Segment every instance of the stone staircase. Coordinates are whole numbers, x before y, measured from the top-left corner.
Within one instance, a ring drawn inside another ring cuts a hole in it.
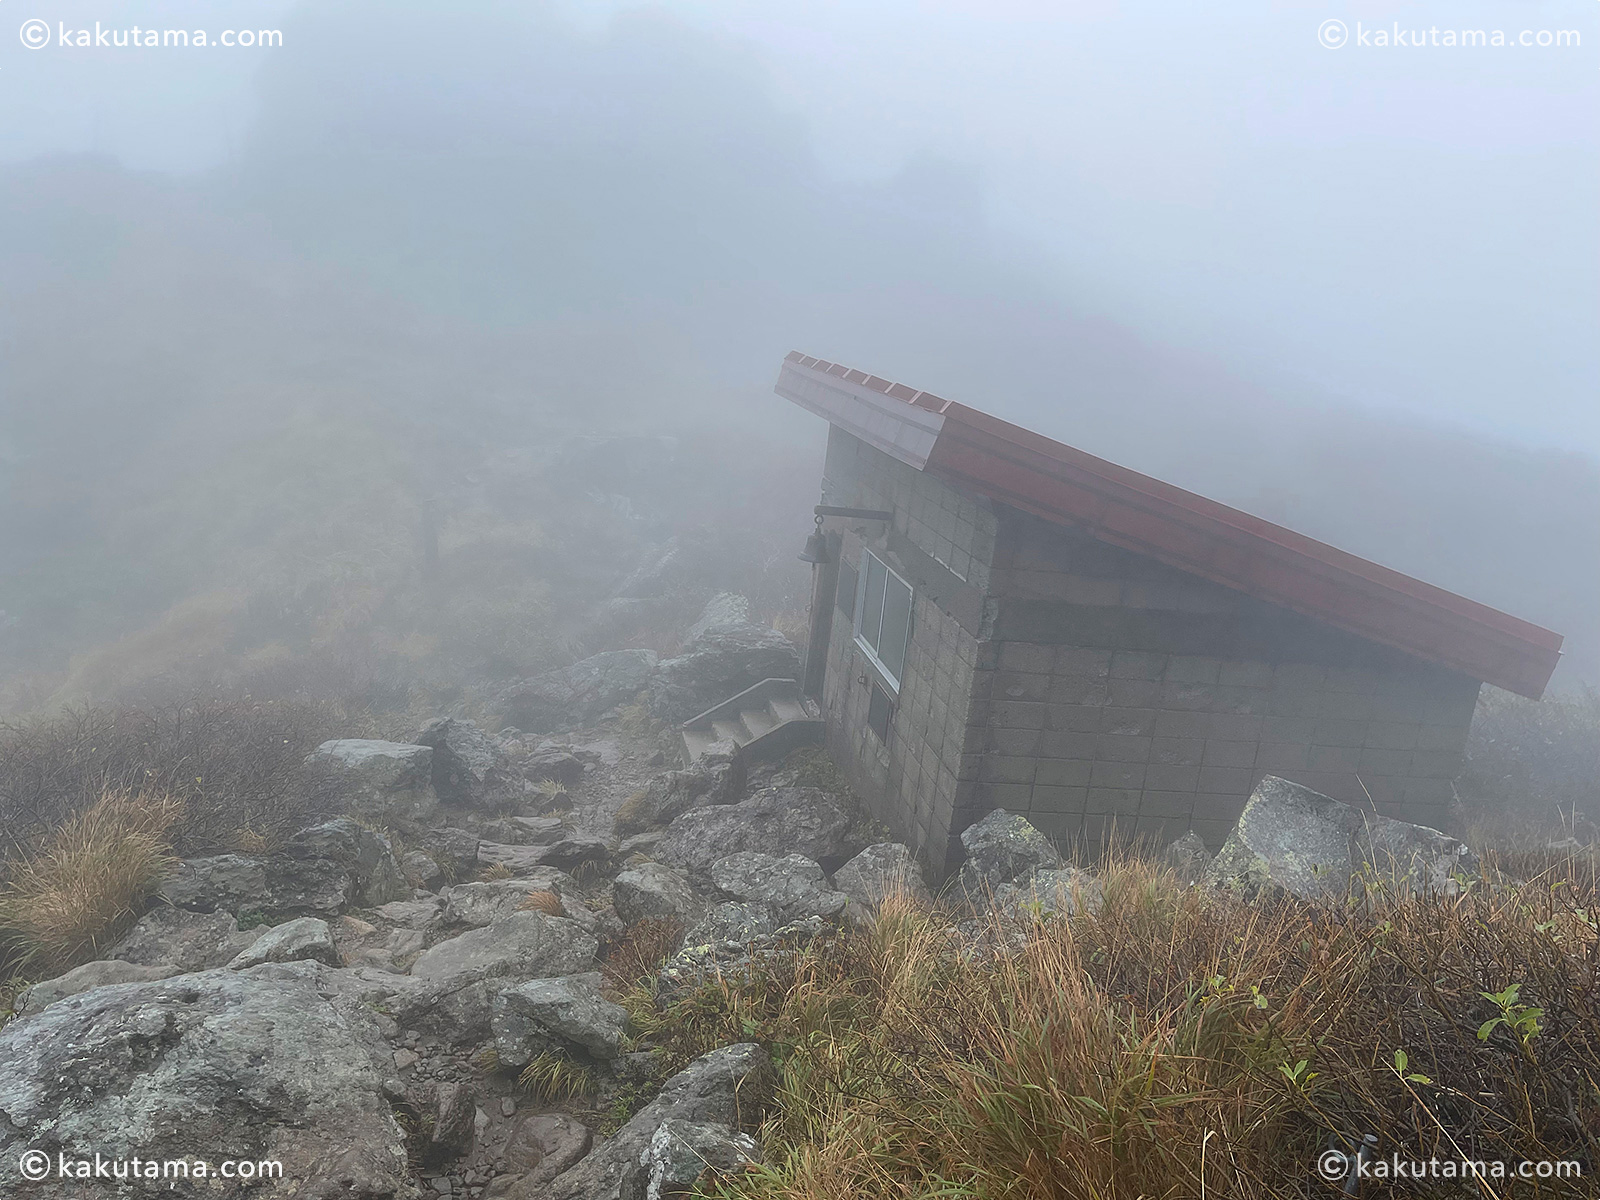
[[[692,765],[709,747],[731,741],[750,762],[780,758],[800,746],[822,742],[823,724],[814,704],[802,695],[799,681],[791,679],[766,679],[682,724],[681,731],[686,761]]]

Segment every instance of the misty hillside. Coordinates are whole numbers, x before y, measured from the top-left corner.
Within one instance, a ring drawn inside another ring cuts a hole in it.
[[[760,74],[715,40],[659,16],[624,18],[602,37],[577,36],[552,16],[444,32],[418,14],[345,4],[295,15],[302,51],[263,66],[261,111],[235,162],[202,178],[165,179],[98,160],[45,160],[0,169],[0,476],[6,519],[0,534],[0,663],[6,705],[27,708],[177,680],[269,675],[315,647],[341,646],[341,683],[402,661],[440,680],[526,673],[573,655],[567,618],[606,595],[664,538],[695,529],[728,539],[727,570],[760,573],[774,616],[805,599],[792,556],[806,530],[824,432],[769,393],[782,353],[796,347],[949,395],[1556,629],[1569,639],[1557,686],[1600,680],[1600,463],[1577,453],[1538,451],[1350,406],[1293,381],[1247,378],[1098,316],[1097,297],[1062,281],[1035,252],[985,225],[980,179],[930,160],[879,186],[837,183],[813,159],[802,124],[776,107]],[[593,434],[674,437],[608,481],[576,440]],[[428,538],[437,537],[443,568],[428,567]]]

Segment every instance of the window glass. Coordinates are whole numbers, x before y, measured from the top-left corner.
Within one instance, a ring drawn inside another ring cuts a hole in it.
[[[865,599],[862,606],[860,634],[867,645],[876,653],[878,649],[884,595],[887,572],[883,564],[869,553],[866,565]]]
[[[891,575],[887,580],[884,597],[882,625],[877,652],[881,663],[898,682],[902,675],[910,620],[911,590],[903,581]]]

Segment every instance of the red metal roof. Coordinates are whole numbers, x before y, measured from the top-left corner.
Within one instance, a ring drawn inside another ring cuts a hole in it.
[[[1104,540],[1525,696],[1541,696],[1560,657],[1563,636],[1238,510],[1122,467],[964,405],[831,362],[791,352],[784,361],[776,391],[920,470],[1053,521],[1074,525]]]

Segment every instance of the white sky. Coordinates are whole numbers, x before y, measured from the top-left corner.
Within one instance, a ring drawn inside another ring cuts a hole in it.
[[[1249,375],[1286,374],[1371,405],[1397,406],[1532,441],[1600,452],[1600,9],[1596,0],[1237,0],[1223,8],[1164,0],[830,0],[669,0],[659,5],[760,61],[783,105],[804,118],[820,159],[841,178],[882,179],[922,152],[970,166],[998,231],[1045,248],[1072,294],[1153,336],[1205,352]],[[160,58],[23,49],[17,29],[26,18],[212,29],[293,26],[285,0],[0,0],[0,161],[83,149],[116,155],[137,168],[195,170],[226,159],[249,124],[254,56],[247,51],[164,53]],[[1317,28],[1330,17],[1364,30],[1488,29],[1580,31],[1581,48],[1322,47]],[[577,22],[597,27],[628,5],[607,0],[563,0]],[[466,20],[465,9],[439,4],[441,19]]]

